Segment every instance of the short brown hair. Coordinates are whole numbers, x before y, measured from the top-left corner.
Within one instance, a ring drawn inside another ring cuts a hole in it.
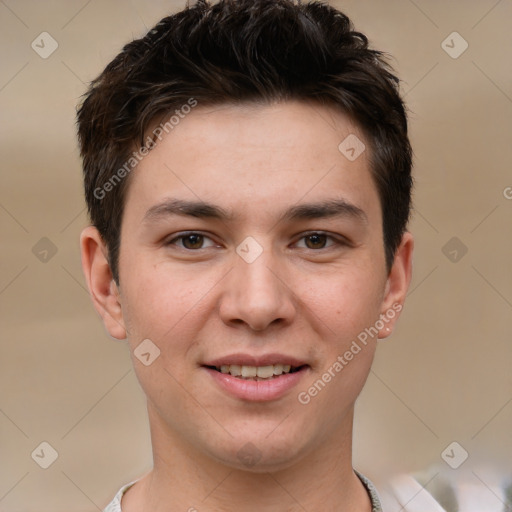
[[[109,250],[109,261],[114,278],[118,282],[118,261],[124,200],[130,180],[128,175],[140,152],[151,150],[151,141],[144,141],[150,127],[193,101],[201,105],[252,102],[267,104],[278,101],[301,100],[332,106],[348,114],[364,132],[370,147],[371,170],[381,202],[386,260],[389,269],[408,222],[411,204],[411,177],[412,153],[407,131],[407,116],[398,88],[399,82],[381,52],[369,48],[367,37],[354,30],[348,17],[331,6],[319,2],[297,3],[292,0],[221,0],[211,6],[207,0],[199,0],[196,4],[162,20],[142,38],[128,43],[91,84],[78,111],[78,133],[83,165],[85,192],[91,222],[97,227]]]

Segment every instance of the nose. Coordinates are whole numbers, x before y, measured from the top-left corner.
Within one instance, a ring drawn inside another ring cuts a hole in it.
[[[263,331],[271,327],[288,325],[292,322],[296,312],[294,296],[282,268],[278,265],[276,260],[269,250],[263,252],[255,261],[249,262],[237,256],[233,270],[229,273],[225,282],[220,307],[220,315],[224,323],[231,326],[238,325],[244,325],[255,331]]]

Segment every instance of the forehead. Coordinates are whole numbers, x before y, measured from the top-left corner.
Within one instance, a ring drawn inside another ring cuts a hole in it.
[[[271,105],[246,104],[242,105],[198,106],[188,114],[181,117],[168,133],[162,132],[161,138],[133,172],[126,200],[125,211],[136,209],[139,217],[144,216],[148,208],[170,196],[216,204],[237,218],[254,216],[263,217],[281,213],[282,206],[327,199],[342,199],[357,206],[371,215],[379,215],[378,196],[369,168],[369,157],[362,131],[346,116],[332,108],[300,102],[285,102]]]

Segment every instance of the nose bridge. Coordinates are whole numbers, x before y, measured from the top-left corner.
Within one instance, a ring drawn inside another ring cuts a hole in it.
[[[230,275],[229,285],[220,308],[225,322],[238,323],[243,322],[255,330],[262,330],[278,320],[282,323],[289,322],[293,316],[294,308],[290,290],[284,283],[280,277],[280,267],[278,259],[270,247],[264,249],[262,245],[256,245],[254,240],[246,240],[239,245],[234,267]]]
[[[237,267],[240,277],[240,283],[245,292],[247,290],[247,299],[256,301],[260,298],[266,297],[266,300],[272,299],[277,299],[278,295],[282,292],[281,288],[282,284],[277,277],[278,273],[274,259],[268,250],[264,256],[263,254],[257,259],[250,263],[243,261],[238,262]]]

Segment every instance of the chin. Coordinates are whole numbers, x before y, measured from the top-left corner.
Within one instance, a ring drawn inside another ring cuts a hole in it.
[[[243,435],[236,438],[227,440],[225,445],[225,449],[220,454],[218,448],[211,451],[214,458],[223,464],[234,469],[255,473],[263,473],[274,472],[284,470],[292,466],[302,458],[307,450],[304,440],[295,439],[294,436],[278,436],[274,439],[266,433],[258,436]]]

